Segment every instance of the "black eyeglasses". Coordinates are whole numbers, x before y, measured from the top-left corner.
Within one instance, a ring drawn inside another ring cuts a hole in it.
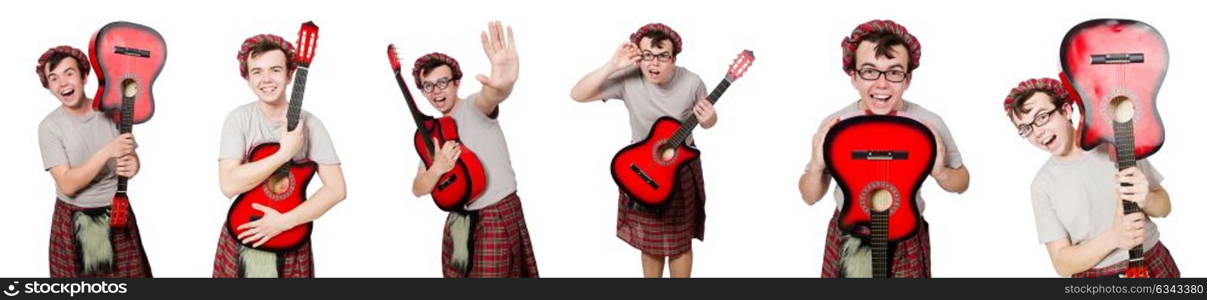
[[[889,82],[899,83],[904,81],[909,73],[901,70],[895,70],[883,71],[872,68],[864,68],[857,71],[860,78],[870,81],[877,80],[883,75]]]
[[[452,82],[451,78],[447,77],[439,78],[436,82],[424,81],[422,84],[421,89],[426,93],[431,93],[437,88],[443,90],[447,88],[450,82]]]
[[[664,52],[656,55],[648,51],[644,51],[641,56],[642,61],[650,62],[657,58],[659,62],[669,62],[673,56],[670,52]]]
[[[1043,126],[1050,120],[1051,114],[1055,112],[1058,108],[1054,108],[1045,112],[1041,112],[1036,114],[1033,121],[1029,123],[1017,125],[1018,132],[1019,136],[1025,138],[1033,131],[1035,127]]]

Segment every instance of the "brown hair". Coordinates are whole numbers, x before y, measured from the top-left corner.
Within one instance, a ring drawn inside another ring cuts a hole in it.
[[[899,36],[890,32],[882,31],[870,33],[863,37],[862,42],[866,42],[875,43],[875,57],[884,57],[890,59],[896,59],[892,52],[893,47],[898,46],[905,48],[905,52],[908,52],[905,41]],[[856,61],[853,59],[847,69],[857,69]],[[907,67],[908,71],[912,71],[913,67]],[[913,65],[907,61],[907,66]]]

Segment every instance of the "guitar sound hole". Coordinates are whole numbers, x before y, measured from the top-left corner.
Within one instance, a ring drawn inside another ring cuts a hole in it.
[[[668,165],[673,162],[677,155],[677,152],[675,148],[668,147],[666,144],[667,140],[662,140],[653,146],[653,151],[652,155],[654,161],[664,166]]]
[[[893,199],[892,193],[887,190],[883,189],[878,189],[873,192],[869,200],[870,204],[871,211],[878,212],[883,212],[888,210],[892,207]]]
[[[1134,104],[1132,100],[1126,96],[1117,96],[1110,101],[1114,114],[1113,114],[1115,122],[1126,122],[1132,120],[1134,116]]]
[[[294,178],[291,172],[284,175],[271,175],[264,186],[264,194],[268,196],[270,199],[279,201],[285,199],[293,192],[294,184]]]
[[[867,184],[860,192],[858,200],[861,209],[869,214],[873,212],[885,212],[890,215],[894,214],[900,207],[901,196],[899,191],[891,183],[884,181],[875,181]]]

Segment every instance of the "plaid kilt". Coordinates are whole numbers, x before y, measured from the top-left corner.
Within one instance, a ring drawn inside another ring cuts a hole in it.
[[[152,277],[152,271],[142,243],[133,209],[129,209],[127,227],[120,229],[110,229],[110,241],[114,249],[114,261],[116,265],[112,272],[93,274],[79,274],[81,260],[77,257],[76,238],[74,233],[73,214],[86,209],[56,199],[55,209],[53,213],[51,231],[49,242],[49,269],[51,278],[73,278],[86,277],[109,278],[143,278]]]
[[[524,277],[539,277],[534,253],[519,197],[514,192],[494,204],[476,211],[469,211],[473,216],[471,247],[472,252],[470,260],[471,266],[468,274],[451,265],[452,241],[447,221],[443,231],[442,252],[443,276],[451,278],[473,277],[477,278]]]
[[[923,221],[916,234],[912,237],[889,245],[892,261],[890,267],[891,278],[927,278],[931,277],[930,267],[931,263],[930,256],[929,224]],[[826,278],[838,278],[841,272],[840,251],[846,238],[856,238],[842,232],[837,226],[839,213],[837,209],[828,227],[823,259],[821,277]]]
[[[230,235],[224,224],[220,232],[212,274],[213,278],[240,278],[239,269],[240,260],[239,249],[244,246],[237,241],[234,237]],[[278,274],[278,278],[314,278],[314,265],[312,253],[311,242],[307,242],[297,249],[288,252],[276,253],[279,257]]]
[[[697,160],[681,167],[678,180],[680,190],[675,193],[663,209],[657,213],[646,210],[640,207],[621,190],[619,198],[617,229],[617,237],[646,254],[650,255],[668,257],[678,256],[691,250],[693,238],[703,241],[705,216],[704,205],[706,201],[701,161]]]
[[[1144,262],[1152,278],[1180,278],[1180,272],[1174,260],[1166,247],[1159,240],[1153,247],[1144,253]],[[1126,272],[1128,264],[1127,260],[1105,267],[1092,269],[1071,275],[1071,278],[1078,278],[1115,277]]]

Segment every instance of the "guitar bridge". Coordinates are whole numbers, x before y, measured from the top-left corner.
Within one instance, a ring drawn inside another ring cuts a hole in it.
[[[908,151],[883,151],[861,150],[851,151],[851,158],[855,160],[905,160],[909,158],[909,155]]]
[[[655,190],[659,189],[659,185],[650,177],[642,170],[635,165],[631,163],[629,169],[639,176],[647,184],[651,186]]]
[[[133,48],[129,48],[120,46],[115,46],[115,49],[114,53],[123,55],[139,57],[146,58],[150,58],[151,54],[149,50],[145,50]]]
[[[437,185],[437,189],[439,190],[443,190],[444,189],[453,183],[457,180],[457,178],[456,174],[450,174],[447,179],[446,179],[442,181]]]
[[[1095,54],[1091,55],[1091,64],[1118,64],[1141,63],[1145,61],[1144,53],[1113,53],[1109,54]]]

